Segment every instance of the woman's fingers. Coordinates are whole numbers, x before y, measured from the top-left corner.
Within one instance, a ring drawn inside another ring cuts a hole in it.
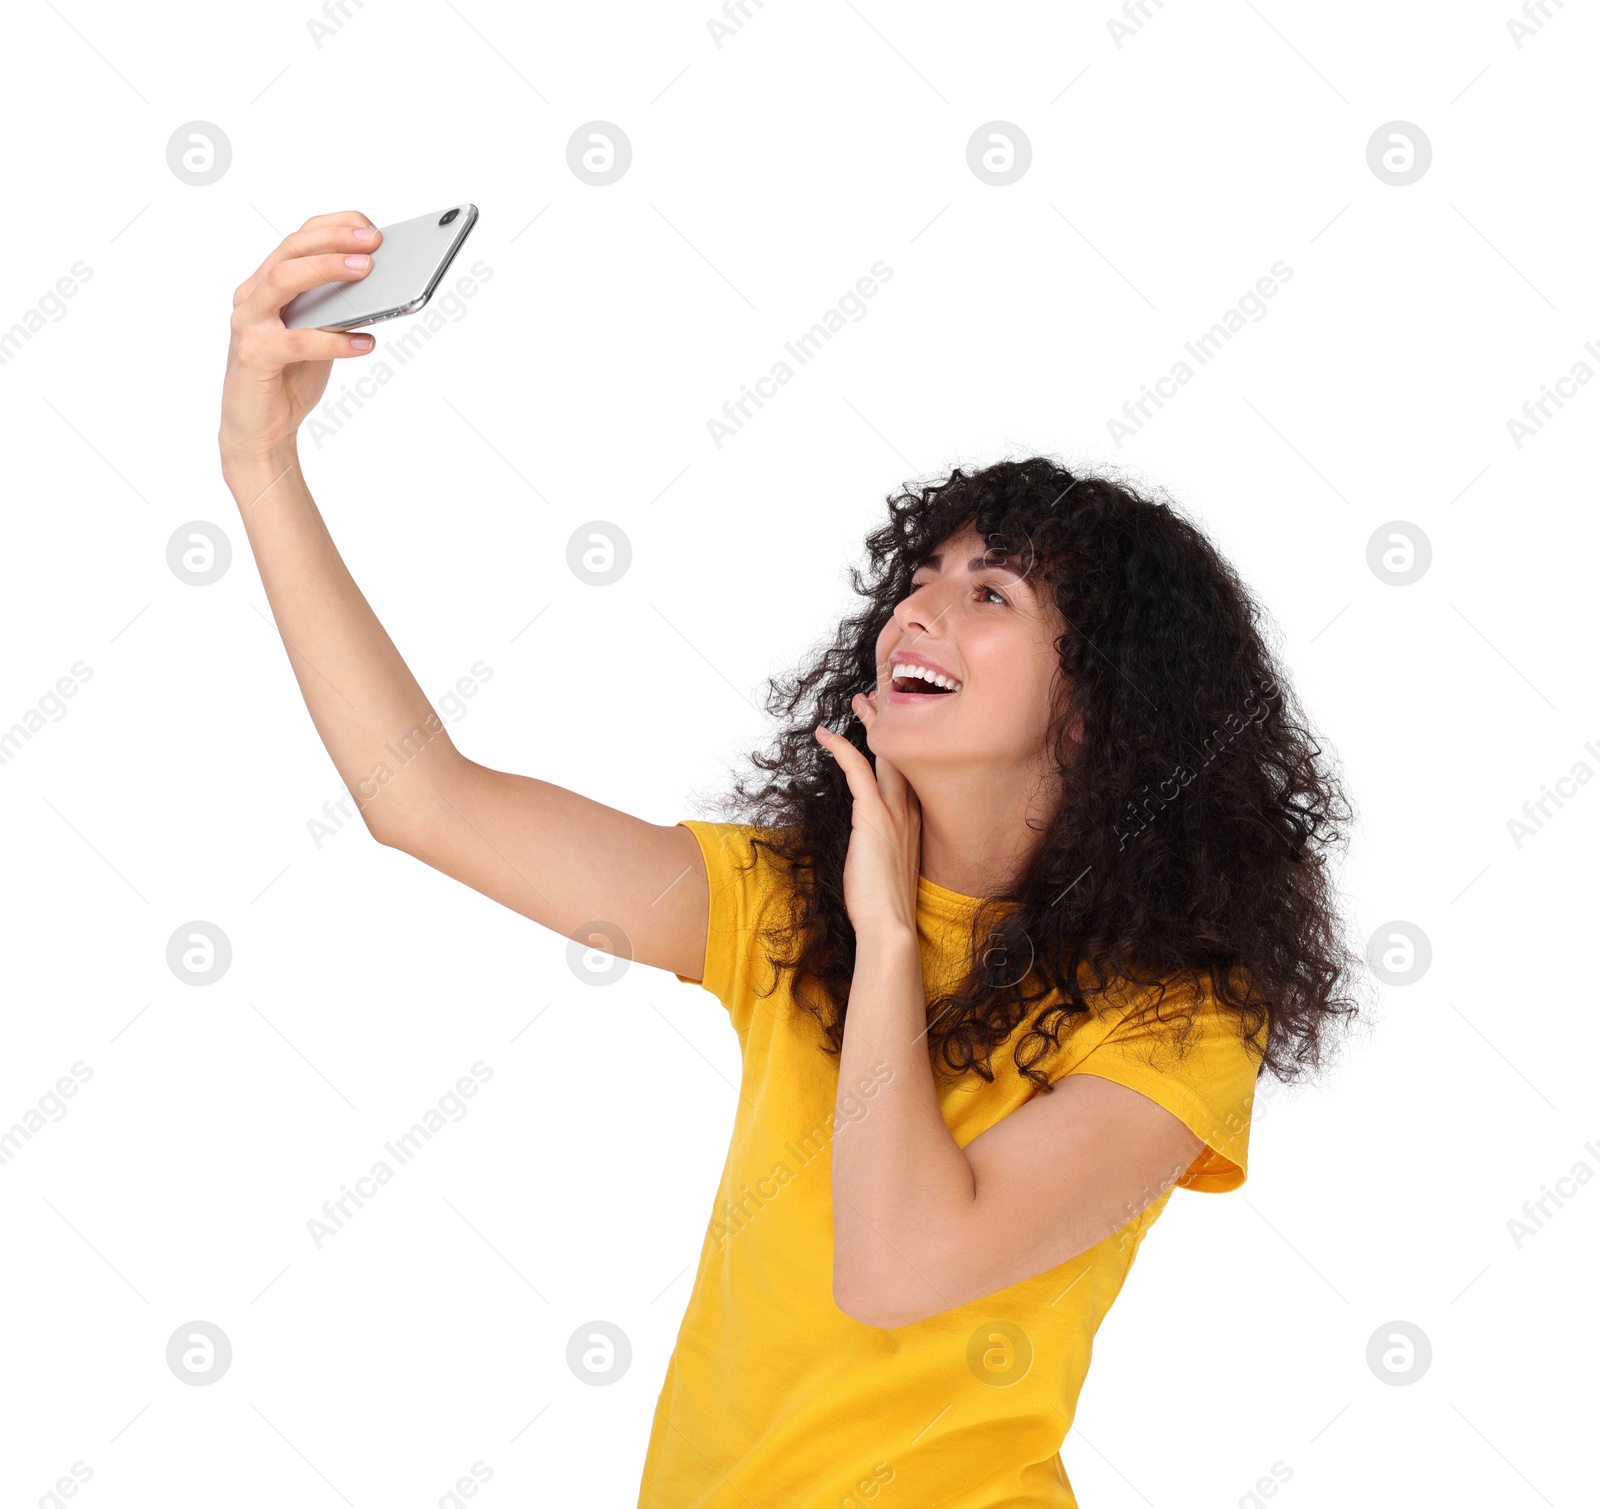
[[[362,354],[373,347],[372,337],[364,332],[334,332],[311,328],[288,329],[280,321],[281,309],[298,293],[336,281],[355,283],[367,276],[371,266],[370,256],[334,252],[292,259],[275,264],[260,279],[254,292],[234,308],[231,323],[241,363],[256,372],[273,373],[293,362],[330,360]],[[348,266],[349,259],[358,260],[362,266]]]
[[[309,217],[297,231],[289,233],[266,257],[246,282],[251,283],[276,263],[285,259],[321,250],[330,250],[345,244],[345,238],[355,245],[354,230],[361,229],[378,232],[369,218],[360,212],[351,210]]]
[[[816,731],[817,737],[842,766],[854,800],[876,805],[885,822],[892,821],[890,814],[905,811],[916,817],[920,812],[915,794],[902,772],[883,756],[877,756],[875,766],[847,739],[821,725]],[[865,702],[864,698],[859,694],[852,702]]]
[[[880,794],[887,805],[903,804],[915,798],[902,772],[883,756],[877,756],[876,761],[876,779]],[[874,692],[870,694],[856,694],[851,705],[869,734],[878,716]]]
[[[852,795],[852,829],[845,867],[846,903],[853,925],[862,929],[880,919],[899,925],[914,918],[920,851],[920,807],[908,783],[880,756],[876,768],[849,740],[821,725],[814,734],[842,767]]]
[[[370,333],[360,330],[344,332],[315,329],[289,329],[258,326],[235,333],[230,360],[255,377],[274,377],[293,363],[328,361],[365,354],[373,348],[374,340]]]
[[[290,233],[235,291],[234,304],[236,308],[253,295],[264,278],[279,264],[302,257],[326,253],[369,253],[382,243],[382,234],[366,216],[355,210],[309,218],[299,231]],[[357,237],[358,230],[372,233],[364,238]]]
[[[366,331],[337,332],[312,329],[297,329],[269,333],[252,343],[249,349],[241,353],[241,360],[255,371],[269,374],[293,363],[332,360],[361,355],[372,349],[373,337]]]
[[[870,732],[878,715],[875,690],[864,694],[858,693],[852,700],[852,707],[865,729]]]
[[[819,726],[814,732],[819,742],[832,754],[843,770],[853,797],[857,800],[876,800],[879,796],[875,776],[871,765],[849,740],[824,726]]]
[[[333,282],[355,283],[366,277],[371,269],[371,256],[365,253],[329,253],[293,258],[277,263],[263,275],[249,295],[236,306],[234,316],[235,328],[265,320],[276,321],[285,305],[299,293]]]

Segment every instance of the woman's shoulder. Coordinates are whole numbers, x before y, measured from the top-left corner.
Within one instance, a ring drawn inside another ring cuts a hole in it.
[[[1100,988],[1098,974],[1088,966],[1080,966],[1079,983],[1089,1007],[1088,1018],[1102,1039],[1147,1048],[1152,1056],[1167,1051],[1180,1060],[1197,1044],[1225,1045],[1231,1040],[1259,1063],[1264,1054],[1270,1010],[1251,990],[1247,971],[1235,967],[1224,979],[1217,969],[1205,965],[1166,971],[1153,980],[1137,980],[1114,975]]]
[[[676,825],[687,828],[699,843],[713,882],[744,873],[763,886],[779,884],[787,875],[790,857],[794,852],[795,829],[754,824],[735,820],[684,818]]]
[[[1244,1183],[1254,1096],[1265,1046],[1265,1015],[1238,992],[1238,975],[1226,987],[1206,970],[1176,972],[1153,984],[1119,983],[1090,1005],[1090,1019],[1070,1056],[1066,1074],[1085,1073],[1111,1079],[1150,1097],[1180,1118],[1208,1145],[1181,1183],[1195,1189],[1224,1191]]]

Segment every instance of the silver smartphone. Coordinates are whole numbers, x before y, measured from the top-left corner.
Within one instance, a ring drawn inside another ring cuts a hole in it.
[[[300,293],[285,306],[280,315],[285,328],[318,328],[340,332],[416,312],[426,304],[478,219],[477,206],[464,204],[381,228],[383,235],[366,276],[357,282],[332,282]]]

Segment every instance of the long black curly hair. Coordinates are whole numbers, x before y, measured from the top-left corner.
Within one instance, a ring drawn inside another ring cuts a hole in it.
[[[768,682],[767,709],[785,725],[768,751],[748,756],[766,782],[734,781],[738,820],[767,831],[751,840],[787,867],[789,908],[763,935],[773,969],[793,974],[792,998],[822,1025],[823,1052],[840,1052],[856,947],[842,889],[853,802],[843,771],[812,734],[824,722],[873,759],[850,699],[877,684],[876,641],[922,557],[969,524],[1057,606],[1065,627],[1056,642],[1061,672],[1049,737],[1062,784],[1057,810],[1008,892],[983,904],[973,919],[969,969],[956,989],[929,1002],[928,1045],[937,1069],[994,1079],[990,1055],[1028,1021],[1012,1052],[1016,1070],[1046,1090],[1050,1080],[1037,1066],[1060,1046],[1060,1032],[1109,990],[1152,988],[1157,1009],[1170,986],[1181,1003],[1206,993],[1237,1014],[1240,1032],[1261,1056],[1260,1069],[1288,1082],[1323,1064],[1332,1019],[1360,1014],[1344,994],[1358,958],[1346,946],[1328,854],[1344,842],[1351,809],[1261,633],[1262,609],[1207,537],[1171,505],[1104,476],[1073,473],[1051,458],[1008,460],[888,497],[889,521],[867,538],[868,569],[849,568],[853,589],[867,601],[805,667]],[[1022,979],[1005,961],[1030,960]],[[1081,718],[1081,743],[1066,733]]]

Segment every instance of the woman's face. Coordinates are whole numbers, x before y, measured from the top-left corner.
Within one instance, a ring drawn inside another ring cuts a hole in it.
[[[874,699],[877,715],[867,740],[873,754],[886,758],[915,783],[918,771],[990,770],[998,779],[1039,767],[1051,721],[1053,695],[1061,679],[1055,641],[1063,626],[1048,584],[1021,576],[997,554],[986,555],[986,543],[970,524],[937,547],[914,572],[911,593],[898,603],[877,641],[878,681]],[[925,680],[906,680],[910,661],[932,666],[956,683],[955,691],[943,692]]]

